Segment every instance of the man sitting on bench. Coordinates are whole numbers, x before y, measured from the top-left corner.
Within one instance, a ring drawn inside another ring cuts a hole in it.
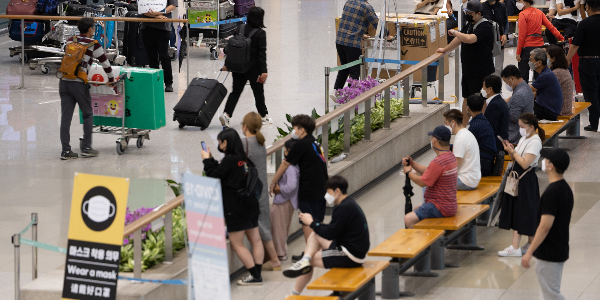
[[[330,224],[324,224],[313,221],[313,217],[308,213],[298,213],[303,224],[308,225],[314,230],[310,235],[307,241],[303,258],[284,271],[285,276],[291,278],[297,278],[292,295],[299,295],[312,278],[312,267],[319,267],[328,269],[335,268],[353,268],[360,267],[363,263],[370,246],[368,224],[363,211],[353,198],[347,196],[348,183],[346,179],[337,175],[327,179],[325,199],[329,207],[335,205]]]
[[[405,220],[406,228],[411,228],[421,220],[428,218],[434,218],[451,217],[455,215],[457,210],[457,161],[454,155],[450,150],[451,131],[444,126],[437,126],[434,131],[427,134],[431,137],[431,147],[435,152],[437,157],[426,167],[415,162],[409,157],[404,158],[402,162],[404,166],[403,172],[414,182],[421,187],[426,187],[424,194],[424,204],[417,207],[414,211],[405,215]],[[412,172],[413,169],[418,173]],[[421,177],[416,173],[422,174]]]

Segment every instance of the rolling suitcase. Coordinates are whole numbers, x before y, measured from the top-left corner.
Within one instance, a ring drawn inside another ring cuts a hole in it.
[[[219,9],[219,20],[224,20],[230,18],[234,16],[234,3],[229,1],[230,0],[224,0],[226,1],[221,1]]]
[[[229,74],[227,73],[222,82],[218,81],[221,71],[216,79],[210,79],[194,78],[181,99],[174,108],[174,113],[173,120],[179,122],[179,128],[186,126],[198,126],[203,130],[207,128],[222,102],[227,94],[227,90],[223,84]]]
[[[139,67],[143,67],[149,64],[143,42],[141,30],[141,22],[125,22],[124,33],[123,54],[126,58],[127,63],[132,66]],[[126,17],[136,18],[143,17],[136,12],[127,12],[125,16]]]
[[[45,34],[45,23],[38,21],[25,21],[24,32],[24,43],[41,43],[43,38]],[[17,41],[21,41],[21,20],[12,20],[9,24],[9,36],[12,40]]]
[[[246,15],[253,6],[255,6],[255,1],[253,0],[233,0],[235,1],[234,10],[235,15],[240,16]]]

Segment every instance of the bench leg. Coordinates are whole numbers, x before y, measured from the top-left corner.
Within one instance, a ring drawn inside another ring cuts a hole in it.
[[[471,229],[458,239],[461,241],[459,245],[454,245],[446,247],[449,249],[462,250],[485,250],[485,248],[477,245],[476,230],[476,220],[474,220],[468,225]]]
[[[381,299],[399,299],[400,297],[399,271],[400,265],[398,260],[399,259],[395,258],[390,261],[390,265],[382,271],[382,286]]]
[[[588,138],[580,135],[580,115],[578,115],[571,121],[573,121],[573,125],[569,127],[566,131],[566,136],[562,136],[559,138],[564,139],[584,139]]]
[[[445,237],[440,237],[436,242],[431,245],[431,269],[436,270],[444,270],[445,268],[444,246],[444,241]]]
[[[375,281],[375,279],[373,278],[366,284],[367,286],[364,291],[357,299],[360,300],[376,300]]]
[[[402,276],[406,276],[427,277],[437,277],[440,275],[431,271],[431,247],[423,251],[425,251],[425,256],[416,263],[415,263],[413,272],[406,272],[402,274]]]

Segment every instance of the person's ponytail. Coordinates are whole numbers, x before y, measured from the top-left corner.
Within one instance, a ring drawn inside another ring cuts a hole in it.
[[[265,141],[265,137],[264,136],[260,130],[257,130],[256,133],[256,138],[258,143],[262,146],[264,146]],[[262,119],[261,122],[262,124]]]
[[[249,112],[251,113],[246,114],[243,119],[242,124],[246,125],[247,130],[251,133],[251,134],[256,135],[257,142],[262,146],[264,146],[265,141],[265,137],[264,136],[260,130],[262,126],[262,118],[258,113],[254,112]]]

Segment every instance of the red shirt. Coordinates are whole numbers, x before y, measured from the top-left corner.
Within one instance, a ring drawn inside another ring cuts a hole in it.
[[[533,7],[530,7],[525,9],[519,14],[518,25],[519,32],[517,50],[517,55],[520,55],[523,47],[540,47],[544,45],[541,29],[542,25],[549,29],[558,40],[563,40],[565,39],[546,17],[543,12],[538,9]],[[535,34],[540,36],[529,36]]]
[[[453,152],[447,151],[439,155],[431,162],[421,178],[421,180],[428,186],[424,195],[425,203],[433,203],[440,212],[446,217],[450,217],[455,215],[457,210],[457,200],[456,196],[457,192],[457,162]]]

